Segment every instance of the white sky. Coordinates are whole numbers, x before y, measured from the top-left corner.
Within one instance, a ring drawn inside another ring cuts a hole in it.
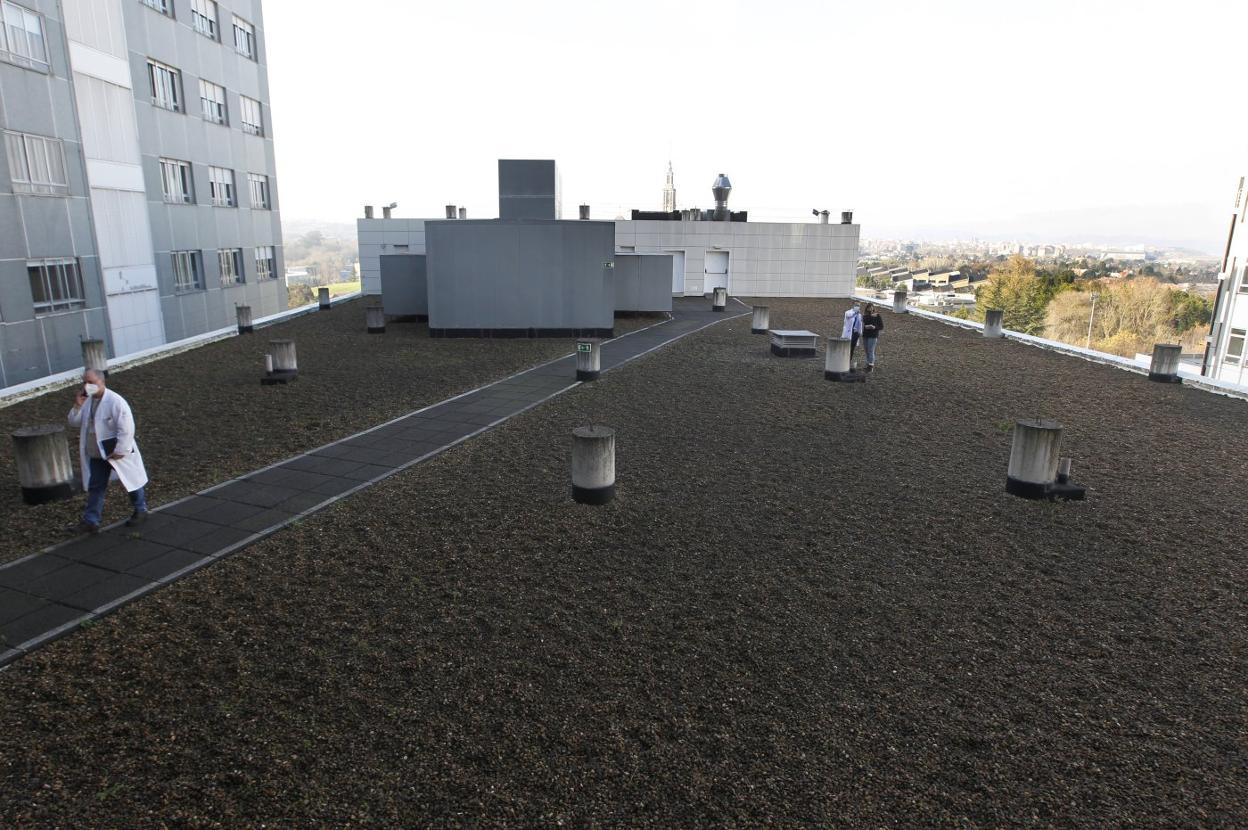
[[[729,205],[760,220],[810,220],[810,208],[853,209],[865,236],[1026,238],[1187,244],[1217,252],[1229,219],[1237,176],[1248,171],[1248,4],[1240,0],[1047,0],[1041,4],[1019,0],[689,1],[474,2],[470,0],[264,0],[269,76],[283,218],[352,221],[366,204],[399,203],[398,216],[442,216],[444,204],[466,205],[470,218],[497,216],[497,158],[556,158],[562,175],[564,218],[586,201],[600,219],[634,208],[658,209],[668,156],[674,164],[679,207],[709,207],[713,177],[725,171],[735,185]]]

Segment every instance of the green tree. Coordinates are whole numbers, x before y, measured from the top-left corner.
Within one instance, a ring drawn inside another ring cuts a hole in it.
[[[993,269],[988,278],[988,283],[976,290],[975,319],[982,321],[987,309],[1003,309],[1003,324],[1006,329],[1034,335],[1042,334],[1044,330],[1046,310],[1054,290],[1036,275],[1034,262],[1020,255],[1015,255]]]

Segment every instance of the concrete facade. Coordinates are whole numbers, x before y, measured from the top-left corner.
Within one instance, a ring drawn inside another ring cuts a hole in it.
[[[433,336],[537,336],[582,335],[609,336],[614,326],[614,291],[610,276],[614,242],[613,222],[538,220],[448,220],[426,222],[429,328]]]
[[[81,365],[81,339],[108,337],[109,326],[97,247],[92,227],[87,179],[75,109],[71,72],[59,2],[52,0],[22,0],[20,20],[10,4],[3,4],[1,24],[39,35],[0,53],[0,127],[4,132],[4,152],[0,154],[0,387],[18,384]],[[57,283],[50,298],[41,283],[46,277]]]
[[[621,220],[616,222],[616,250],[620,253],[664,253],[676,255],[672,289],[674,295],[696,296],[710,293],[716,287],[726,287],[730,295],[761,297],[847,297],[853,294],[860,228],[857,224],[785,223],[701,221]]]
[[[1248,193],[1245,186],[1245,177],[1241,177],[1238,184],[1222,266],[1220,270],[1217,296],[1202,374],[1207,377],[1236,384],[1248,384],[1248,222]]]
[[[80,366],[80,338],[105,337],[113,358],[232,324],[235,304],[249,303],[258,317],[285,309],[286,302],[261,11],[260,0],[186,0],[150,4],[134,0],[26,0],[3,4],[4,14],[21,7],[21,24],[40,34],[39,57],[0,51],[0,122],[7,133],[0,201],[0,385],[11,385]],[[73,264],[82,279],[82,297],[37,305],[29,271],[46,263]],[[33,142],[34,154],[53,146],[64,161],[58,182],[31,184],[9,162],[21,141]],[[185,164],[186,193],[167,200],[161,159]],[[194,264],[197,280],[176,284],[174,251]],[[221,279],[221,250],[240,278]]]

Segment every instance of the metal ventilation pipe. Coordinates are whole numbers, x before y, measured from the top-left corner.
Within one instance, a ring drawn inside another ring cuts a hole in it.
[[[373,218],[373,213],[374,209],[372,205],[364,205],[364,218],[369,219]]]
[[[465,207],[458,207],[458,219],[467,219],[467,211]]]
[[[719,173],[712,186],[712,194],[716,204],[714,212],[714,219],[718,221],[725,221],[729,219],[729,214],[727,203],[732,187],[731,183],[725,174]]]
[[[830,211],[826,210],[820,211],[820,224],[829,224]]]
[[[590,206],[586,204],[581,204],[583,205],[579,205],[579,220],[590,220]]]
[[[445,205],[445,219],[455,219],[457,215],[456,206],[454,205]]]
[[[841,216],[841,224],[853,224],[853,211],[842,211]]]
[[[383,206],[382,211],[383,209],[383,219],[391,219],[391,214],[392,208],[389,206]]]

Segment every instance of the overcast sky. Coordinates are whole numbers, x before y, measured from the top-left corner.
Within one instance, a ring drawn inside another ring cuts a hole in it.
[[[398,201],[397,216],[441,216],[446,203],[465,205],[471,218],[497,216],[497,158],[555,158],[562,174],[564,217],[575,217],[577,203],[590,203],[595,218],[611,218],[632,208],[658,209],[668,158],[674,164],[679,207],[711,206],[710,185],[720,171],[734,182],[730,206],[763,220],[809,220],[811,209],[854,210],[865,237],[1049,239],[1187,244],[1216,252],[1224,236],[1238,175],[1248,171],[1248,4],[1237,0],[1049,0],[1039,3],[986,0],[757,1],[479,2],[264,0],[272,108],[283,218],[351,221],[367,205]]]

